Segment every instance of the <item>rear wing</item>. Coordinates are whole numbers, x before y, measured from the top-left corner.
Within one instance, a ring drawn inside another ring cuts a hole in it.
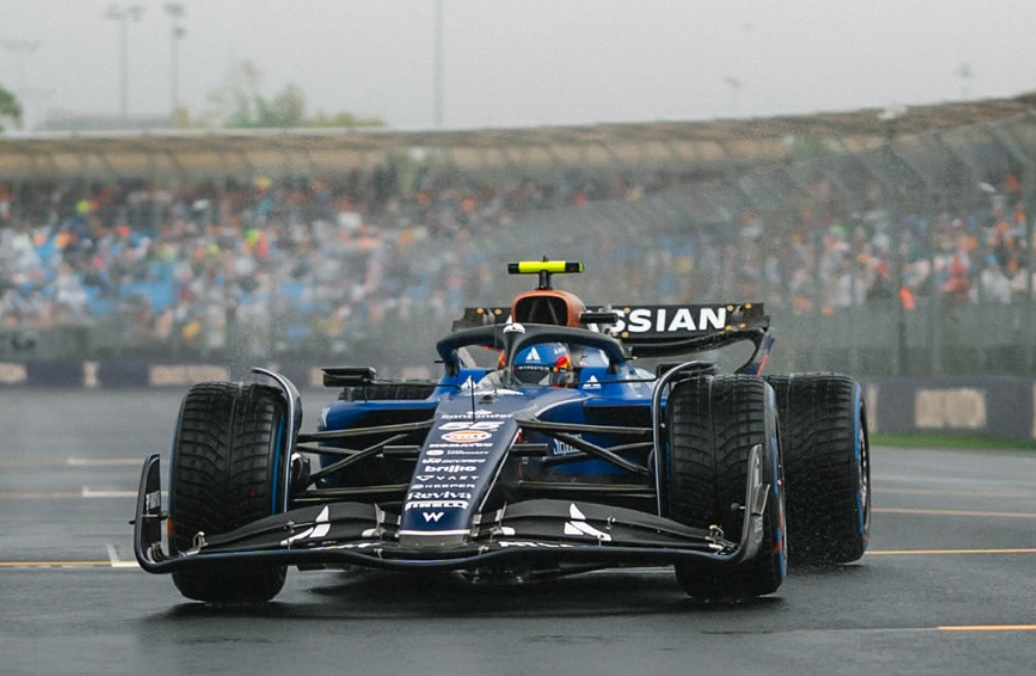
[[[542,261],[522,261],[508,265],[509,274],[538,274],[540,283],[535,290],[519,294],[510,307],[490,306],[465,308],[463,316],[452,324],[452,332],[462,332],[514,322],[529,325],[566,326],[577,331],[584,329],[617,339],[628,356],[655,357],[683,355],[711,350],[746,340],[755,344],[755,351],[741,371],[758,372],[764,364],[773,340],[768,334],[769,320],[762,303],[661,305],[588,306],[571,293],[553,290],[550,275],[561,273],[579,273],[583,271],[582,263],[567,261],[551,261],[545,256]]]
[[[579,321],[588,328],[608,333],[628,344],[637,344],[691,337],[756,328],[769,329],[769,318],[762,303],[726,304],[592,306],[582,313]],[[511,319],[509,307],[482,306],[465,308],[463,316],[453,322],[452,331],[507,323]]]
[[[747,340],[754,343],[758,352],[769,328],[769,320],[762,303],[736,304],[656,305],[626,306],[616,309],[603,308],[587,313],[587,318],[602,322],[611,313],[617,317],[613,323],[599,323],[600,329],[618,338],[634,357],[658,357],[679,355],[716,349],[738,342]]]
[[[612,307],[602,307],[584,313],[584,325],[596,324],[627,344],[639,344],[756,328],[768,329],[770,321],[761,303],[738,304],[647,305]],[[609,315],[613,316],[614,320],[609,321]]]
[[[770,319],[762,303],[712,304],[596,306],[583,312],[579,320],[588,330],[601,332],[620,340],[631,356],[648,357],[668,356],[715,349],[737,342],[748,340],[760,347],[769,329]],[[453,331],[504,324],[511,319],[509,307],[467,307],[463,316],[453,323]]]

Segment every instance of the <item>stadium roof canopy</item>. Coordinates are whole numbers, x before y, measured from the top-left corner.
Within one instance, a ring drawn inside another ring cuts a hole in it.
[[[999,121],[1014,116],[1029,115],[1036,105],[1035,91],[1019,97],[917,106],[895,112],[876,108],[846,112],[736,120],[597,124],[578,126],[432,131],[299,129],[271,130],[200,130],[10,133],[0,134],[0,181],[59,176],[86,177],[216,178],[229,175],[278,176],[306,174],[344,174],[354,169],[369,170],[383,164],[388,153],[405,153],[418,157],[433,155],[462,170],[522,172],[566,168],[635,170],[666,168],[729,168],[791,159],[791,140],[809,138],[835,141],[846,153],[875,149],[891,138]]]

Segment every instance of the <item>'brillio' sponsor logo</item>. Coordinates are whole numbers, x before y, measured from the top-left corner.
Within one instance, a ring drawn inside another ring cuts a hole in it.
[[[618,333],[626,332],[631,334],[655,332],[662,333],[671,333],[685,331],[698,331],[710,329],[722,330],[726,327],[727,311],[726,307],[705,307],[697,308],[679,307],[675,308],[663,307],[653,307],[651,308],[635,308],[617,311],[619,318],[611,330]]]
[[[426,465],[423,469],[427,473],[437,472],[445,474],[465,474],[478,471],[478,466],[474,465],[468,465],[454,464],[452,465]]]

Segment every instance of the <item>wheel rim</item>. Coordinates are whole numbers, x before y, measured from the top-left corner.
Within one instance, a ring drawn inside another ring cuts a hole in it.
[[[858,409],[860,418],[857,425],[857,466],[859,473],[858,499],[860,532],[865,534],[869,531],[870,511],[870,478],[869,449],[864,417],[863,406]]]

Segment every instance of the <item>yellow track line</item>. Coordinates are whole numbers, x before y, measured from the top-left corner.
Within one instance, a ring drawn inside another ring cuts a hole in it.
[[[876,513],[893,514],[906,514],[940,516],[959,516],[989,518],[1005,518],[1036,519],[1036,513],[996,512],[989,512],[962,510],[940,510],[897,508],[873,508],[872,512]]]
[[[28,567],[34,568],[51,567],[113,567],[112,562],[107,560],[85,561],[0,561],[0,568],[5,568]]]
[[[1036,497],[1036,494],[1029,492],[1019,492],[966,491],[943,489],[896,489],[883,487],[874,489],[875,494],[880,495],[890,494],[901,495],[939,495],[959,497],[970,497],[995,498],[999,499],[1008,498],[1016,498],[1023,499]]]
[[[1015,625],[989,625],[959,626],[940,626],[936,627],[937,630],[947,632],[989,632],[1012,631],[1036,631],[1036,624],[1017,624]]]
[[[900,556],[923,555],[960,555],[983,554],[997,554],[1001,555],[1020,554],[1036,554],[1036,548],[1014,548],[1012,549],[929,549],[907,550],[873,550],[866,552],[866,556]]]

